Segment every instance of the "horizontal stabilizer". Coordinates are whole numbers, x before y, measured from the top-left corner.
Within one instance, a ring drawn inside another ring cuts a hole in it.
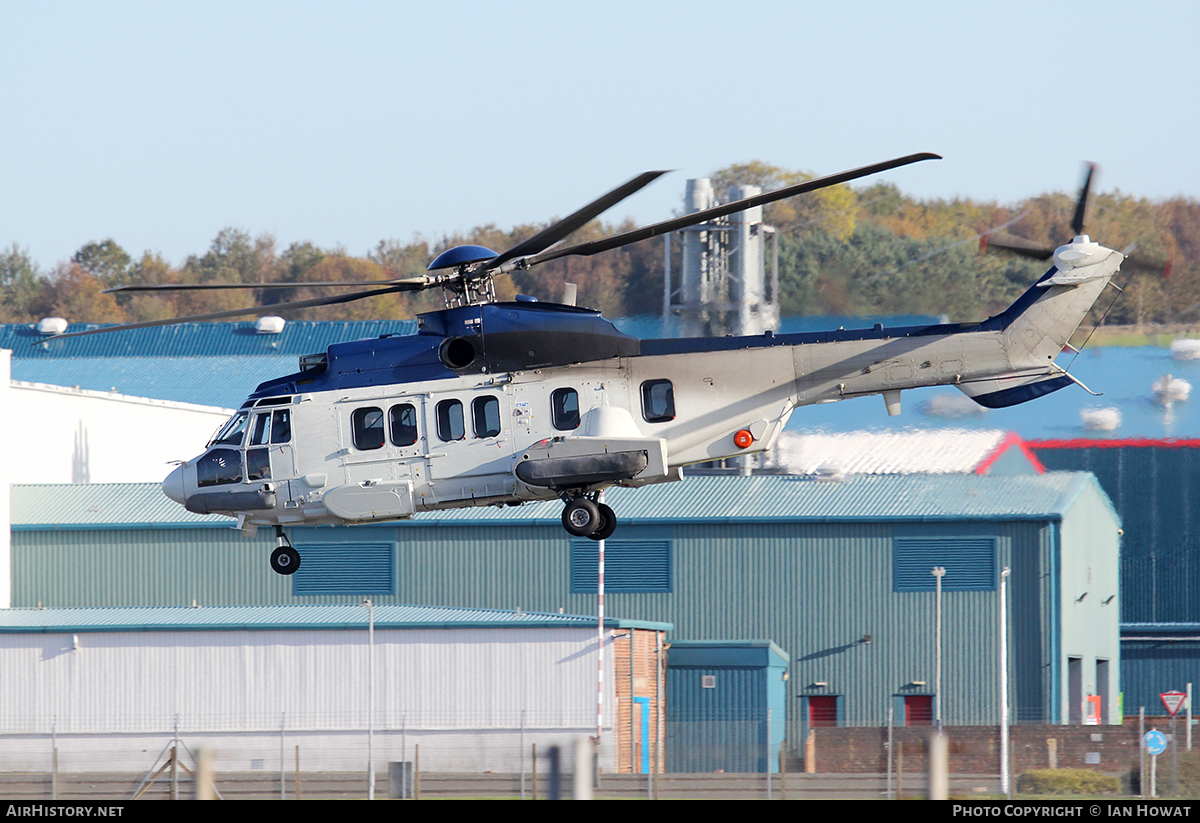
[[[1071,385],[1075,382],[1072,378],[1061,373],[1026,375],[1014,375],[958,384],[957,387],[985,408],[1003,408],[1030,401]]]

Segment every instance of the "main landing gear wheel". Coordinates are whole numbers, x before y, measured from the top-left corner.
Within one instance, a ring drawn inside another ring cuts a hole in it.
[[[581,497],[571,501],[565,506],[562,516],[562,526],[572,535],[582,537],[589,536],[601,526],[601,514],[596,504],[586,498]]]
[[[617,523],[615,514],[611,508],[605,504],[597,504],[601,520],[600,524],[595,531],[586,536],[589,538],[597,541],[604,540],[612,536],[616,529]]]
[[[295,573],[300,566],[301,560],[299,553],[295,549],[290,546],[282,546],[273,551],[270,558],[270,564],[273,571],[278,574],[283,575],[290,575]]]

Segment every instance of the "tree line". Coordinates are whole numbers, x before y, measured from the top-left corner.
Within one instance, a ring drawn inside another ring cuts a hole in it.
[[[1007,233],[1048,247],[1068,242],[1075,204],[1072,194],[1046,193],[1009,206],[967,199],[925,200],[909,197],[889,183],[863,187],[836,186],[765,207],[765,220],[780,231],[780,302],[783,315],[930,314],[965,321],[980,319],[1001,310],[1045,271],[1049,264],[1000,254],[979,254],[979,237],[1009,223]],[[0,322],[30,323],[47,316],[64,316],[73,322],[116,323],[166,319],[252,305],[308,299],[332,292],[307,286],[259,292],[229,290],[104,295],[103,290],[131,283],[169,284],[386,280],[420,275],[439,252],[469,242],[501,251],[538,232],[542,225],[521,225],[505,230],[492,224],[441,239],[382,240],[363,257],[301,241],[283,247],[269,234],[254,236],[233,227],[221,230],[207,250],[176,265],[150,250],[135,259],[112,238],[87,242],[70,258],[45,271],[16,243],[0,251]],[[1119,250],[1136,243],[1139,258],[1173,264],[1170,277],[1136,273],[1118,276],[1126,290],[1113,305],[1103,298],[1098,308],[1107,323],[1193,323],[1200,319],[1200,203],[1190,197],[1151,201],[1116,192],[1095,196],[1086,229],[1100,243]],[[577,283],[580,302],[614,317],[656,313],[661,303],[664,260],[661,238],[590,257],[564,258],[497,280],[501,300],[527,293],[548,300],[559,300],[565,283]],[[346,304],[282,313],[290,319],[354,320],[409,317],[441,306],[440,291],[394,294]],[[765,191],[806,179],[811,175],[758,162],[725,167],[711,175],[718,194],[734,183],[760,185]],[[565,242],[576,244],[633,228],[633,224],[598,221],[590,223]]]

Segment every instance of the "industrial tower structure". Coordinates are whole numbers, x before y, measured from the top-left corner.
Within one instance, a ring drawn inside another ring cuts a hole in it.
[[[755,208],[680,230],[682,261],[677,278],[672,270],[670,234],[666,236],[663,314],[669,330],[678,336],[699,337],[734,335],[756,335],[779,328],[778,282],[778,236],[774,228],[764,224],[762,207]],[[709,178],[687,180],[684,211],[689,214],[719,205]],[[728,203],[762,193],[758,186],[732,186],[728,194]],[[771,274],[766,276],[766,237],[773,234]]]

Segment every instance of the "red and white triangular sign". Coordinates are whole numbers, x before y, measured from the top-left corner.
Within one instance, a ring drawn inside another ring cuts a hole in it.
[[[1160,697],[1170,716],[1174,717],[1186,701],[1187,697],[1186,693],[1177,691],[1173,691],[1160,694]]]

